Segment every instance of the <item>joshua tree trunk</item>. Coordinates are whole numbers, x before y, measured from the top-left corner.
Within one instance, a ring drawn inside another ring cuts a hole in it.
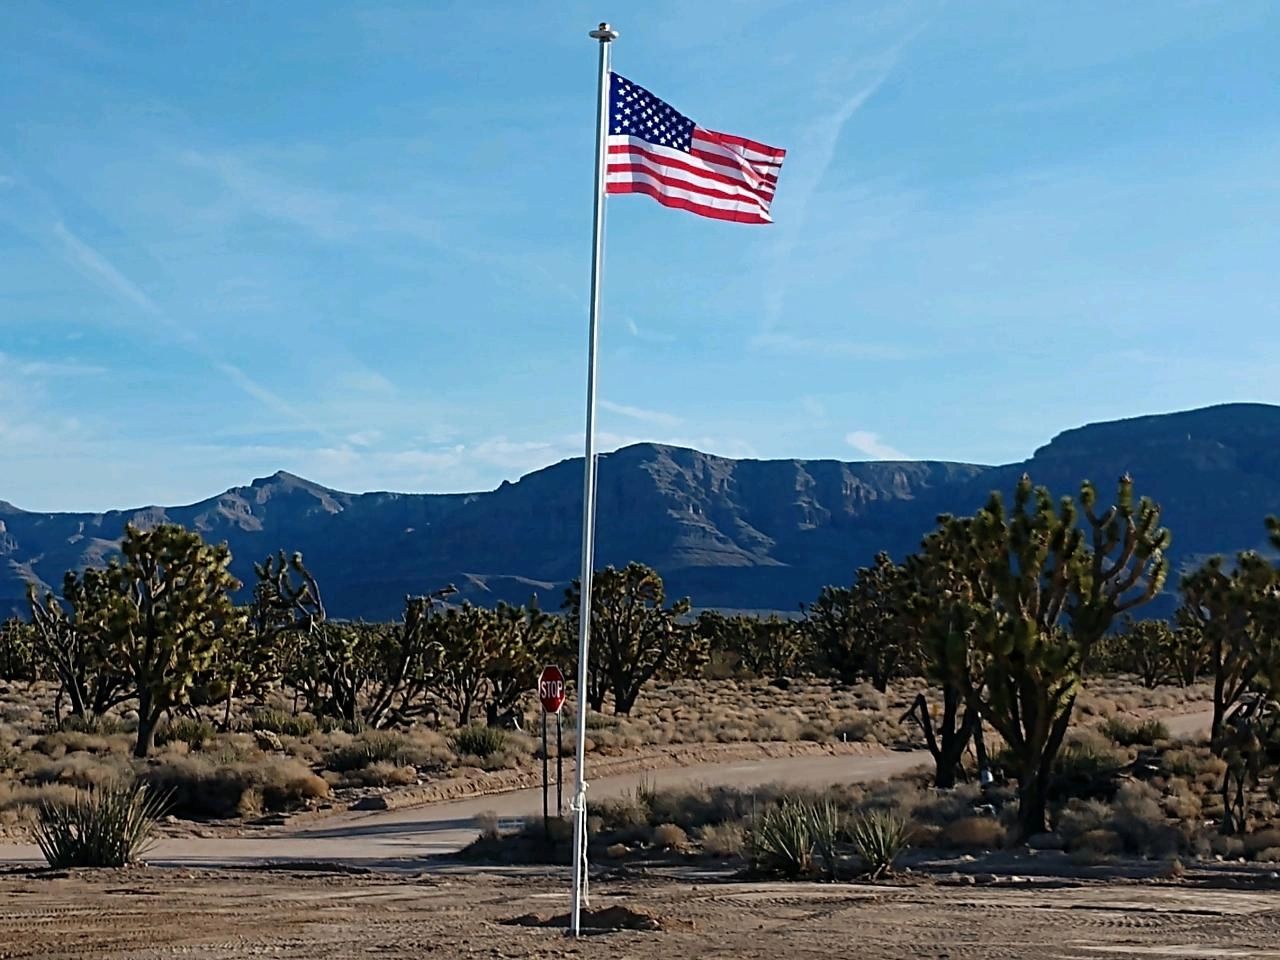
[[[162,710],[156,707],[151,694],[144,689],[141,693],[139,699],[139,716],[136,742],[134,752],[134,756],[138,758],[144,758],[148,756],[153,745],[155,732]]]
[[[903,717],[916,716],[924,734],[927,746],[935,762],[935,786],[940,789],[950,789],[956,785],[963,755],[977,725],[977,712],[968,707],[960,719],[961,693],[951,688],[945,688],[944,693],[943,715],[939,726],[935,730],[924,693],[919,694],[912,706]]]

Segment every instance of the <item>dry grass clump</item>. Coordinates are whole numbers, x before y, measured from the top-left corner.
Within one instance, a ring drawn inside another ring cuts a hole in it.
[[[681,827],[667,822],[652,829],[651,842],[655,847],[671,850],[683,850],[688,846],[689,838],[686,832]]]
[[[1153,746],[1159,741],[1169,740],[1169,732],[1167,727],[1161,720],[1151,719],[1140,721],[1121,716],[1112,716],[1100,727],[1104,734],[1122,747],[1143,746]]]
[[[411,765],[399,765],[386,761],[377,761],[367,766],[348,772],[341,782],[342,786],[386,787],[413,785],[419,783],[421,778],[417,769]]]
[[[38,785],[57,783],[65,783],[77,788],[85,789],[101,786],[114,781],[132,779],[132,769],[128,758],[120,755],[103,755],[80,751],[64,755],[59,759],[51,759],[26,768],[25,781]]]
[[[730,823],[708,824],[700,827],[697,833],[697,840],[704,853],[713,857],[737,857],[742,855],[745,849],[746,835],[742,823]]]
[[[954,821],[941,830],[941,841],[950,847],[967,850],[993,850],[1003,848],[1006,838],[1006,828],[1000,821],[992,817],[968,816]]]

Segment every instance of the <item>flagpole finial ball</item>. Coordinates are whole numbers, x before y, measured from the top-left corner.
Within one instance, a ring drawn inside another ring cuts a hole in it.
[[[596,30],[590,31],[589,36],[603,43],[610,42],[617,39],[619,35],[618,31],[611,28],[607,22],[601,22]]]

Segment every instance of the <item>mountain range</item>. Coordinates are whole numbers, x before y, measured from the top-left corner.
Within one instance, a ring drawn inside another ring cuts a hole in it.
[[[597,566],[641,560],[662,572],[671,595],[689,595],[697,608],[794,611],[828,583],[844,583],[880,549],[899,557],[915,548],[940,512],[967,513],[982,505],[992,490],[1009,491],[1024,472],[1057,494],[1075,493],[1083,479],[1093,479],[1105,500],[1122,472],[1134,476],[1136,491],[1158,501],[1174,537],[1171,553],[1175,571],[1212,554],[1266,546],[1263,517],[1280,513],[1280,406],[1229,403],[1202,409],[1092,424],[1063,432],[1023,462],[999,466],[943,462],[843,462],[832,460],[735,460],[659,444],[637,444],[600,457],[598,468]],[[278,550],[300,551],[321,585],[331,616],[382,619],[398,616],[405,596],[453,582],[463,597],[477,603],[524,602],[536,594],[544,608],[558,608],[566,585],[578,572],[581,529],[581,459],[560,462],[487,492],[470,494],[344,493],[281,471],[188,506],[153,506],[102,513],[33,513],[0,500],[0,614],[22,610],[26,582],[58,588],[65,570],[106,563],[127,524],[179,523],[231,548],[235,575],[251,584],[253,563]]]

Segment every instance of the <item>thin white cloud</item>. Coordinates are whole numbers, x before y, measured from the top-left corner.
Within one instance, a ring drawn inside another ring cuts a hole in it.
[[[652,343],[674,343],[675,337],[669,334],[659,333],[639,327],[632,317],[627,316],[625,322],[629,333],[635,338],[642,341]]]
[[[58,361],[24,360],[0,352],[0,366],[7,366],[22,376],[37,378],[99,376],[108,372],[108,368],[102,365],[86,363],[72,359]]]
[[[901,461],[910,459],[905,453],[882,441],[879,435],[874,432],[860,430],[849,432],[845,437],[846,443],[856,450],[875,460]]]
[[[806,228],[809,205],[833,162],[841,134],[852,117],[875,93],[892,73],[901,48],[900,44],[884,56],[887,61],[874,79],[845,100],[833,111],[817,119],[809,128],[798,147],[790,151],[778,186],[787,192],[786,212],[773,257],[775,268],[766,296],[765,321],[769,328],[780,321],[784,310],[791,256]]]
[[[61,220],[53,224],[53,232],[77,267],[92,279],[96,279],[119,297],[145,313],[160,324],[171,334],[189,347],[249,395],[314,432],[324,435],[326,431],[282,397],[256,381],[239,367],[218,357],[187,328],[176,321],[134,282],[125,275],[99,251],[74,233]]]
[[[53,224],[53,233],[71,256],[73,263],[87,275],[103,283],[118,296],[155,318],[167,321],[159,307],[142,289],[125,276],[99,252],[75,234],[60,221]],[[191,339],[190,333],[172,324],[187,339]]]
[[[759,351],[791,355],[836,356],[857,359],[875,359],[884,360],[903,359],[906,351],[896,346],[847,340],[836,340],[819,337],[805,337],[775,332],[755,334],[750,341],[751,348]]]
[[[387,377],[376,371],[366,367],[346,365],[337,375],[338,384],[351,390],[362,393],[380,395],[390,395],[396,392],[395,387]]]
[[[826,418],[827,412],[825,405],[818,397],[811,395],[806,395],[801,398],[801,405],[805,413],[811,418],[817,420],[821,420]]]
[[[647,423],[669,427],[679,426],[683,421],[680,417],[665,412],[616,403],[608,400],[603,400],[599,403],[603,409],[621,416]]]
[[[235,214],[270,218],[302,229],[322,240],[333,241],[364,233],[397,233],[438,244],[448,242],[443,230],[436,221],[410,213],[397,204],[373,197],[301,185],[295,180],[268,173],[251,165],[245,158],[229,152],[210,153],[188,150],[181,157],[188,165],[211,174],[221,183],[233,201]]]

